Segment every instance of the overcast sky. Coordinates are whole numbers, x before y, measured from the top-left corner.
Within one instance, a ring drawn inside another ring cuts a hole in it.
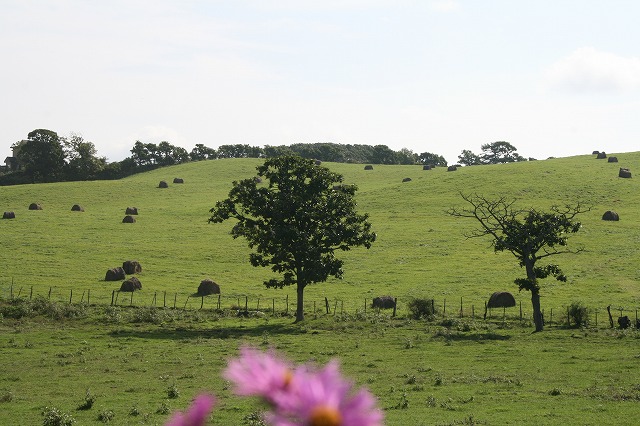
[[[135,141],[159,143],[164,140],[190,150],[198,143],[214,148],[224,144],[276,145],[298,143],[384,144],[392,148],[441,154],[452,164],[464,148],[479,153],[481,144],[507,140],[525,157],[545,158],[585,154],[595,150],[617,153],[640,150],[640,1],[538,0],[534,1],[494,0],[317,0],[142,1],[0,0],[0,162],[9,154],[11,144],[25,138],[32,129],[47,128],[65,136],[74,131],[95,144],[99,154],[114,162],[126,158]]]

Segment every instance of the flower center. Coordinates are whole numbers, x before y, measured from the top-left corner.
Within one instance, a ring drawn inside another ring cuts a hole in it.
[[[326,406],[321,405],[314,408],[311,413],[308,425],[311,426],[340,426],[342,423],[342,419],[339,411],[334,408]]]

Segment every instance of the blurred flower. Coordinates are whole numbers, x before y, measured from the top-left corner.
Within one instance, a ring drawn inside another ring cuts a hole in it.
[[[282,393],[287,394],[294,375],[294,371],[291,365],[287,362],[278,357],[272,352],[266,353],[250,347],[243,347],[239,358],[230,361],[227,369],[224,371],[223,376],[235,384],[235,392],[240,395],[255,395],[263,397],[268,402],[273,403]]]
[[[207,418],[212,409],[216,399],[212,396],[207,394],[201,394],[196,397],[186,413],[176,412],[168,421],[165,426],[205,426]]]
[[[267,414],[267,419],[275,426],[375,426],[382,425],[383,414],[376,406],[376,400],[367,390],[361,389],[354,396],[351,392],[352,383],[343,379],[339,371],[337,361],[332,361],[323,369],[317,372],[306,371],[295,376],[293,380],[292,392],[287,397],[280,397],[273,412]]]

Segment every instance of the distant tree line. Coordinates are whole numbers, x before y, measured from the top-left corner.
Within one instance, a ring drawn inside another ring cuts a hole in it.
[[[285,155],[297,155],[304,158],[330,162],[406,165],[416,164],[446,167],[447,163],[443,156],[429,152],[417,153],[405,148],[395,151],[384,145],[377,145],[322,143],[300,143],[276,146],[268,145],[261,147],[244,144],[224,144],[215,149],[199,143],[190,151],[162,140],[159,144],[136,141],[130,151],[132,155],[121,161],[108,163],[105,157],[99,157],[94,143],[86,140],[80,135],[72,133],[68,136],[59,136],[56,132],[45,129],[36,129],[29,133],[27,139],[11,145],[15,156],[12,160],[13,167],[0,173],[0,185],[49,182],[116,179],[164,166],[180,164],[191,161],[196,161],[235,158],[270,158]]]

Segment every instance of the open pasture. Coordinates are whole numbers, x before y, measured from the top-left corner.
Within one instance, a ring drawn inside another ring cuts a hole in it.
[[[640,418],[638,331],[608,330],[604,308],[623,309],[630,317],[640,305],[638,179],[619,179],[618,167],[640,170],[640,153],[624,153],[614,165],[591,155],[522,163],[427,171],[417,166],[380,166],[368,171],[360,164],[323,163],[360,187],[356,195],[360,212],[367,212],[378,238],[370,250],[359,248],[345,253],[345,279],[310,286],[305,290],[307,321],[294,325],[291,317],[281,315],[283,298],[295,299],[295,289],[271,290],[261,286],[271,271],[249,266],[247,244],[228,235],[232,223],[208,224],[208,209],[227,195],[231,181],[253,176],[260,160],[242,159],[207,161],[160,169],[118,181],[82,182],[0,187],[0,210],[16,212],[16,218],[0,221],[2,241],[0,285],[2,300],[32,293],[59,307],[68,305],[70,293],[80,319],[43,315],[16,320],[6,317],[1,322],[0,424],[42,424],[41,409],[54,406],[72,414],[80,424],[98,424],[113,412],[112,424],[163,424],[169,409],[183,409],[198,391],[211,390],[221,399],[212,424],[252,424],[246,415],[257,409],[253,401],[235,398],[218,373],[243,343],[276,348],[295,361],[323,363],[338,356],[347,375],[369,388],[379,398],[389,425],[466,424],[608,424]],[[518,199],[517,206],[542,208],[581,201],[593,208],[579,217],[584,227],[568,241],[571,248],[584,247],[581,253],[553,258],[568,275],[568,283],[542,282],[542,308],[562,313],[571,302],[579,301],[600,312],[599,327],[574,331],[559,324],[542,333],[530,334],[528,293],[518,294],[513,279],[524,274],[510,253],[494,254],[488,240],[464,238],[477,224],[446,215],[447,208],[463,206],[459,192]],[[111,296],[121,283],[103,281],[106,270],[131,259],[140,261],[142,290],[135,293],[136,307],[110,306]],[[183,304],[207,276],[220,284],[225,303],[222,312],[214,309],[211,299],[202,311],[198,300],[186,310],[148,308],[154,294],[175,294]],[[515,311],[508,311],[507,322],[479,320],[484,302],[493,291],[512,291],[525,310],[523,322]],[[236,318],[230,314],[230,303],[244,297],[269,301],[277,297],[280,312],[260,318]],[[449,314],[431,321],[407,320],[406,303],[413,297],[435,298],[440,309],[446,299]],[[398,315],[392,319],[388,313],[363,312],[365,300],[387,294],[398,298]],[[323,298],[340,303],[345,313],[322,314]],[[139,209],[135,224],[121,223],[128,205]],[[97,397],[93,408],[77,411],[88,391]],[[615,210],[620,216],[618,223],[600,220],[605,210]],[[80,303],[80,293],[91,290],[91,307]],[[465,318],[457,316],[461,297],[464,301]],[[43,210],[27,210],[33,201],[42,204]],[[84,212],[70,211],[75,203],[84,207]],[[169,188],[157,188],[161,179],[169,182]],[[184,178],[184,184],[171,184],[174,177]],[[476,319],[470,319],[471,306],[475,306]],[[312,302],[319,303],[314,316]]]

